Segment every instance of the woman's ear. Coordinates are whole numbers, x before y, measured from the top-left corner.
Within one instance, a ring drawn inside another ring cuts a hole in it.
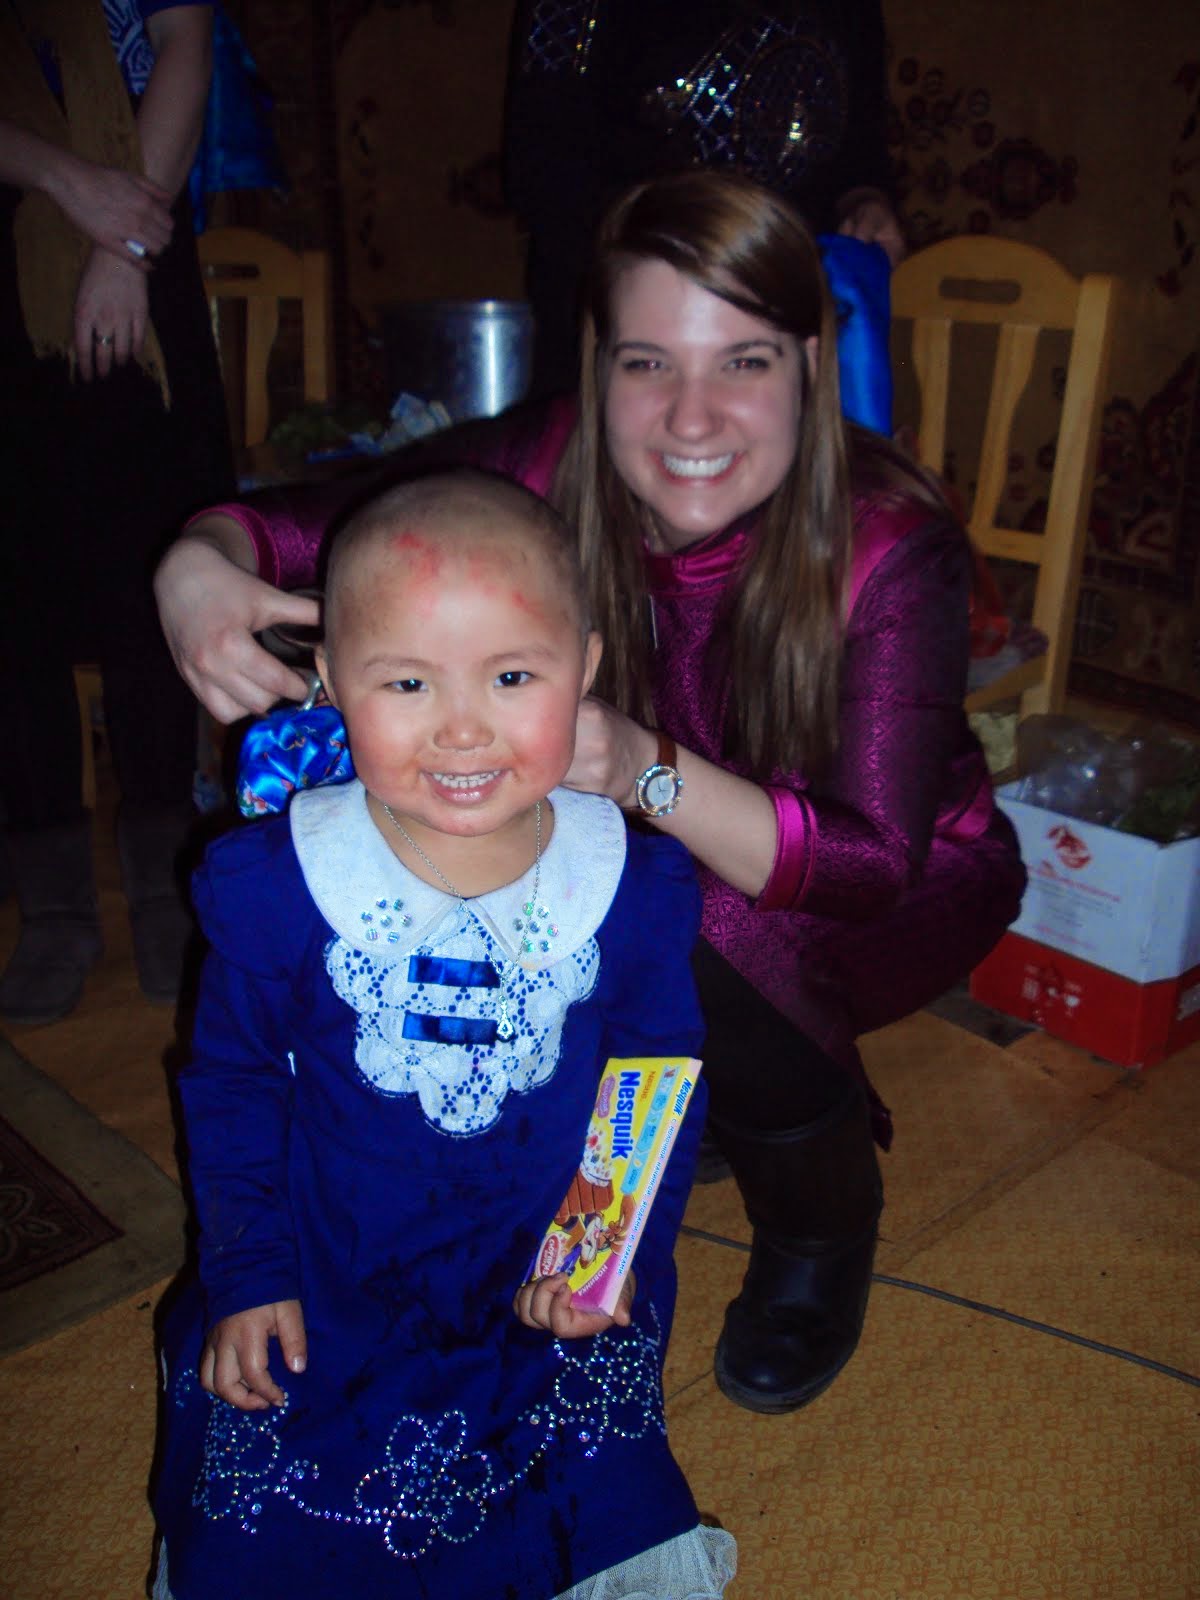
[[[589,632],[585,644],[584,670],[580,694],[581,699],[587,695],[595,679],[603,652],[603,642],[600,634],[594,630]]]

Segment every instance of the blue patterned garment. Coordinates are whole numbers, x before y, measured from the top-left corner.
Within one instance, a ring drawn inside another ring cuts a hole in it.
[[[103,0],[103,7],[112,45],[128,89],[137,97],[144,92],[154,65],[155,58],[144,24],[150,16],[178,5],[208,4],[208,0]]]
[[[673,1247],[686,1199],[704,1105],[693,1102],[639,1245],[633,1326],[561,1343],[515,1319],[511,1300],[578,1164],[603,1062],[612,1056],[698,1052],[702,1028],[689,965],[700,905],[690,861],[674,840],[629,833],[611,801],[557,790],[536,896],[553,912],[547,949],[522,941],[533,876],[464,902],[411,875],[372,823],[361,784],[355,781],[298,795],[287,814],[236,831],[213,847],[196,883],[197,908],[211,945],[194,1029],[194,1059],[180,1078],[199,1237],[199,1279],[183,1290],[163,1329],[167,1388],[156,1512],[170,1555],[170,1589],[177,1600],[387,1595],[392,1600],[471,1595],[471,1600],[542,1600],[698,1525],[697,1511],[665,1438],[660,1374],[674,1309]],[[205,1327],[243,1308],[289,1298],[301,1299],[309,1348],[304,1374],[277,1373],[289,1401],[270,1412],[245,1413],[204,1393],[195,1376]],[[503,994],[515,1028],[502,1039],[493,1024]]]

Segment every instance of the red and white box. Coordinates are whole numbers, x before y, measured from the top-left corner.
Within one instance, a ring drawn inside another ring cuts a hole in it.
[[[1030,879],[1019,918],[971,977],[971,996],[1119,1065],[1149,1067],[1200,1036],[1200,837],[1165,846],[1033,806],[1013,798],[1014,784],[998,791],[998,801],[1015,826]]]

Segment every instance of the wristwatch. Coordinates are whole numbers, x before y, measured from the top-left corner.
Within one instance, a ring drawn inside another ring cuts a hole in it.
[[[652,817],[662,817],[674,811],[683,789],[683,780],[676,766],[677,752],[675,740],[662,730],[657,730],[658,747],[656,762],[640,774],[635,783],[635,794],[638,807],[643,814]]]

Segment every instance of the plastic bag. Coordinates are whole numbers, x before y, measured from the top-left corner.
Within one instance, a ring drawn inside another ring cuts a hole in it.
[[[1165,844],[1200,833],[1200,748],[1152,726],[1136,726],[1121,734],[1107,734],[1071,717],[1046,715],[1027,718],[1020,726],[1017,743],[1018,770],[1022,774],[1012,795],[1016,800]]]

